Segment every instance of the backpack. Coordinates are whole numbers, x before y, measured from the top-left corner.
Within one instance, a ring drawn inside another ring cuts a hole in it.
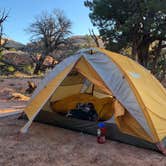
[[[98,116],[95,109],[94,105],[91,103],[78,103],[76,106],[76,108],[71,110],[68,112],[67,117],[70,117],[79,119],[92,121],[96,121],[98,120]]]

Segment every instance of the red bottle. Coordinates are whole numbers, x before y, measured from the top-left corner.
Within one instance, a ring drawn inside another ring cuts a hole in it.
[[[100,123],[98,124],[97,135],[97,142],[100,144],[104,144],[106,141],[106,128],[104,123]]]

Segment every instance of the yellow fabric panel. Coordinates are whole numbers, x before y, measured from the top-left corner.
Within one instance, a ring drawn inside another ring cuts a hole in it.
[[[89,87],[86,86],[86,88],[84,92],[80,92],[83,93],[87,93],[92,94],[93,86],[95,86],[91,83]]]
[[[74,94],[78,94],[80,91],[82,87],[82,84],[77,84],[79,85],[67,86],[59,86],[54,93],[51,98],[50,101],[54,101],[59,100],[66,97]]]
[[[44,105],[42,109],[43,111],[47,111],[52,112],[52,110],[50,106],[50,101],[48,100]]]
[[[99,117],[104,120],[107,120],[111,118],[113,114],[113,100],[114,99],[106,97],[108,98],[99,99],[93,96],[86,94],[74,94],[76,95],[69,96],[62,99],[58,101],[56,101],[51,103],[51,108],[56,112],[63,112],[65,113],[69,111],[70,110],[75,108],[77,103],[85,103],[89,102],[93,103],[97,112]]]
[[[114,103],[114,116],[116,117],[123,116],[125,114],[125,110],[123,106],[122,106],[118,100],[115,100]]]
[[[97,108],[101,110],[99,111],[98,112],[98,116],[99,116],[101,120],[108,120],[112,117],[114,110],[114,106],[113,102],[114,104],[114,99],[111,97],[104,97],[106,98],[99,99],[99,103],[98,101],[96,105],[98,105],[100,103],[102,107],[103,108]]]
[[[154,142],[152,140],[144,130],[134,118],[130,115],[128,111],[125,110],[125,112],[123,116],[120,116],[116,117],[115,115],[115,121],[120,131],[127,134],[137,137],[141,138],[150,142]]]
[[[158,141],[162,140],[163,137],[166,136],[166,132],[161,134],[160,131],[165,131],[166,129],[165,121],[166,119],[166,91],[159,82],[159,81],[154,78],[150,72],[140,65],[134,61],[127,57],[111,52],[107,51],[103,49],[98,49],[112,59],[112,61],[116,63],[119,68],[121,69],[124,74],[125,78],[128,80],[129,84],[133,90],[134,94],[135,94],[140,105],[147,120],[149,126],[154,137],[154,141],[158,142]],[[133,76],[133,72],[137,77],[138,75],[138,78]],[[160,120],[156,120],[159,118],[156,118],[160,116]],[[156,116],[156,117],[155,119],[154,116]]]
[[[64,98],[60,100],[53,102],[52,102],[51,106],[54,111],[59,112],[68,112],[70,110],[75,108],[77,103],[82,102],[94,102],[98,99],[94,97],[87,94],[82,94],[76,93],[78,94],[71,95]]]
[[[106,95],[105,93],[102,93],[98,91],[94,90],[93,92],[93,96],[98,97],[96,98],[101,98],[110,97],[110,95]]]
[[[72,85],[68,86],[62,86],[61,87],[62,83],[55,91],[51,97],[46,103],[43,107],[43,110],[52,111],[50,107],[50,101],[53,102],[51,101],[59,100],[65,97],[75,94],[79,93],[81,88],[82,88],[82,84],[79,84],[75,85],[75,84],[71,86]]]
[[[79,72],[77,75],[67,76],[63,82],[62,82],[61,86],[68,86],[73,85],[82,84],[84,80],[84,78]]]
[[[93,94],[95,96],[99,98],[110,97],[111,96],[112,98],[112,95],[111,95],[107,93],[106,93],[100,89],[101,88],[95,85],[94,87]],[[110,91],[110,93],[111,93],[111,92]]]
[[[114,97],[111,95],[106,93],[100,89],[101,88],[95,85],[93,91],[93,96],[97,97],[98,98],[103,98],[110,97]],[[111,92],[110,91],[110,93],[111,93]]]
[[[100,77],[88,62],[83,58],[81,58],[75,67],[78,71],[79,72],[83,75],[90,81],[94,84],[98,86],[101,90],[108,94],[111,94],[110,90],[108,89],[103,81]]]
[[[151,111],[149,109],[148,113],[149,112],[151,118],[153,118],[153,121],[158,124],[156,130],[159,137],[159,138],[163,139],[162,138],[166,137],[166,127],[162,127],[165,126],[166,126],[166,117],[162,117],[155,114]],[[156,128],[156,125],[155,126]]]
[[[54,78],[39,92],[39,95],[38,93],[32,101],[31,99],[31,101],[27,106],[24,111],[28,117],[30,119],[34,117],[40,109],[45,102],[46,101],[47,101],[50,96],[50,93],[51,95],[59,84],[71,70],[73,67],[75,63],[74,63],[72,64],[67,67]]]

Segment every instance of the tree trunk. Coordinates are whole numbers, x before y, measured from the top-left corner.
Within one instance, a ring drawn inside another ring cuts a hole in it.
[[[166,59],[165,55],[163,55],[164,63],[162,70],[163,68],[163,70],[160,80],[161,81],[165,80],[166,78]]]
[[[96,45],[96,46],[100,48],[100,44],[98,38],[95,34],[93,30],[94,29],[90,30],[89,31],[91,37],[94,41]]]
[[[39,73],[41,66],[39,62],[37,62],[35,67],[33,75],[34,74],[38,75],[37,74]]]
[[[45,54],[42,54],[38,61],[37,61],[35,69],[34,68],[34,73],[32,74],[39,74],[39,72],[41,69],[45,59]]]
[[[156,49],[154,52],[154,56],[152,66],[152,73],[155,75],[157,72],[157,62],[161,54],[161,52],[162,46],[161,48],[162,44],[162,40],[160,40]]]
[[[147,68],[148,64],[149,52],[149,47],[151,45],[147,42],[143,42],[138,46],[140,47],[137,47],[138,62],[142,65]]]
[[[37,88],[36,84],[32,81],[27,81],[28,85],[28,88],[26,90],[27,93],[29,94],[33,93],[36,88]]]
[[[137,61],[138,61],[137,49],[137,45],[136,42],[133,42],[132,47],[132,53],[131,53],[134,60]]]

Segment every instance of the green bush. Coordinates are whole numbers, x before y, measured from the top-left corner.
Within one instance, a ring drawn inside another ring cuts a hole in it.
[[[16,69],[12,66],[10,66],[7,68],[8,72],[14,72],[15,70]]]
[[[3,53],[4,52],[0,51],[0,59],[4,58],[3,57]]]
[[[30,65],[26,65],[25,67],[24,65],[24,71],[29,72],[27,73],[33,74],[34,70],[34,67]]]

